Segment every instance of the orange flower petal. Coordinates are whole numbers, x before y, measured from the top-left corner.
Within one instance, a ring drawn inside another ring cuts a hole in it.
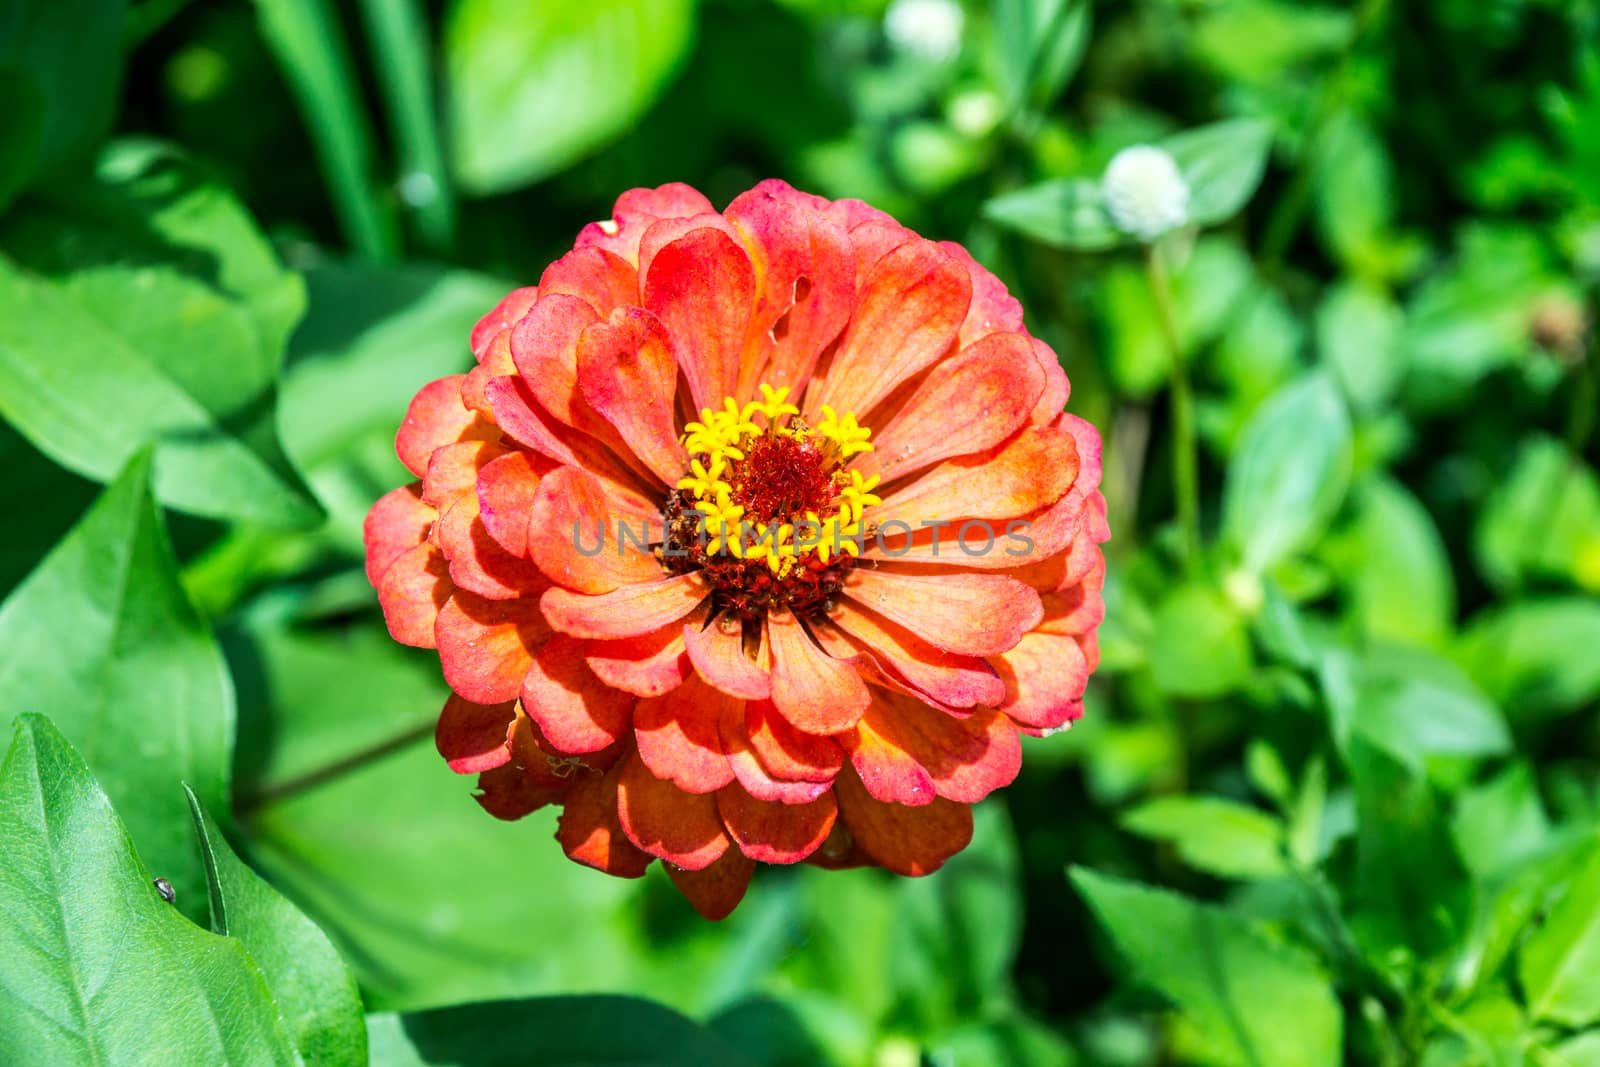
[[[951,349],[970,302],[971,284],[963,264],[931,242],[917,239],[895,248],[870,268],[860,300],[820,388],[815,385],[807,391],[804,409],[810,416],[826,402],[839,411],[852,411],[863,417],[902,382],[925,370]]]
[[[566,754],[585,754],[606,749],[627,733],[636,700],[632,695],[610,687],[600,680],[584,660],[585,642],[560,634],[553,636],[536,650],[520,687],[522,706],[552,747]]]
[[[445,679],[453,690],[467,700],[484,704],[494,704],[517,699],[536,650],[551,634],[533,600],[489,600],[458,590],[440,610],[434,629]]]
[[[852,644],[882,664],[886,664],[908,685],[946,706],[966,708],[979,704],[994,705],[1004,698],[1004,687],[992,668],[982,658],[953,655],[920,638],[906,629],[843,598],[830,618],[831,622],[856,640]]]
[[[550,265],[541,277],[538,289],[542,299],[557,295],[571,296],[585,301],[601,319],[607,317],[615,307],[638,304],[638,275],[633,265],[621,256],[599,247],[590,246],[576,248]]]
[[[540,607],[556,629],[575,636],[602,639],[629,638],[652,632],[686,616],[704,600],[707,594],[705,582],[698,574],[691,573],[642,584],[625,586],[599,596],[576,593],[558,586],[547,591],[541,598]]]
[[[713,922],[726,917],[742,900],[755,869],[755,863],[737,849],[729,849],[715,862],[702,870],[690,870],[669,865],[664,866],[669,878],[702,917]]]
[[[516,716],[514,702],[491,705],[474,704],[452,693],[443,708],[435,730],[436,747],[452,770],[458,773],[477,773],[505,765],[511,761],[508,732]]]
[[[473,439],[497,439],[498,431],[495,426],[480,419],[464,405],[460,394],[465,375],[453,375],[428,383],[414,397],[397,432],[395,443],[397,454],[407,469],[420,478],[426,475],[429,458],[435,449],[454,442]]]
[[[916,528],[929,521],[975,518],[998,520],[1028,514],[1053,504],[1071,490],[1078,470],[1077,453],[1073,437],[1062,429],[1030,428],[993,450],[946,460],[914,480],[883,494],[883,502],[871,512],[881,529],[893,522]]]
[[[682,686],[660,697],[640,701],[634,716],[634,729],[639,755],[654,776],[670,781],[687,792],[698,794],[710,793],[728,784],[735,778],[719,736],[719,723],[726,705],[735,701],[692,676]]]
[[[1051,505],[1029,514],[1000,521],[980,520],[954,520],[916,529],[910,536],[898,529],[873,539],[862,553],[864,558],[887,562],[1011,571],[1039,589],[1039,584],[1022,576],[1025,569],[1065,553],[1081,530],[1085,501],[1075,488]]]
[[[800,621],[785,610],[768,613],[766,625],[773,661],[771,677],[772,702],[782,716],[801,731],[821,735],[835,734],[847,729],[859,719],[869,700],[867,687],[854,663],[832,657],[817,646]]]
[[[926,771],[938,796],[964,803],[974,803],[1015,779],[1022,762],[1021,746],[1015,725],[1003,714],[991,708],[980,708],[968,716],[956,717],[898,694],[887,694],[864,716],[885,743],[900,749]],[[865,772],[861,779],[878,799],[897,800],[874,789]]]
[[[554,296],[543,296],[513,329],[511,335],[511,351],[519,377],[543,411],[567,426],[582,429],[593,419],[577,391],[577,348],[583,330],[600,320],[600,315],[586,300],[559,293]]]
[[[659,519],[653,528],[614,519],[602,484],[591,474],[576,467],[562,466],[543,478],[536,493],[528,524],[528,554],[550,579],[569,589],[588,594],[607,593],[624,586],[648,582],[662,574],[661,565],[642,545],[662,536]]]
[[[449,577],[448,562],[435,545],[425,542],[401,554],[385,571],[378,585],[377,592],[389,632],[398,642],[418,648],[434,648],[436,621],[454,589]]]
[[[669,183],[656,188],[637,188],[623,193],[616,201],[611,220],[589,224],[581,231],[576,242],[577,247],[597,246],[612,252],[637,266],[639,248],[642,237],[652,224],[663,218],[689,217],[713,211],[713,206],[703,195],[684,183]]]
[[[623,831],[618,815],[618,783],[623,764],[619,763],[603,774],[580,769],[575,771],[573,784],[566,796],[556,836],[568,856],[577,862],[619,877],[636,878],[644,874],[654,857],[637,848]]]
[[[709,866],[727,851],[730,842],[717,811],[714,797],[709,794],[692,794],[654,776],[639,756],[634,754],[621,763],[617,789],[617,813],[621,825],[630,840],[642,850],[685,869],[699,870]]]
[[[687,468],[688,458],[675,426],[675,392],[678,368],[665,327],[654,316],[638,307],[615,311],[609,321],[595,324],[584,331],[578,347],[579,384],[589,405],[615,427],[622,440],[645,467],[666,486],[673,486]]]
[[[436,449],[429,458],[427,474],[423,480],[422,500],[442,512],[455,502],[458,497],[475,487],[478,474],[489,462],[506,454],[507,447],[497,442],[477,440],[453,443]]]
[[[513,764],[508,764],[482,772],[477,783],[479,792],[474,798],[488,814],[505,821],[514,821],[550,804],[562,801],[568,793],[568,783],[564,782],[554,785],[539,775],[531,774],[523,767]]]
[[[743,700],[767,700],[771,694],[771,675],[752,661],[745,651],[741,625],[737,617],[724,615],[705,628],[685,625],[683,634],[688,655],[700,677],[722,692]]]
[[[470,334],[470,347],[475,356],[481,361],[485,352],[494,339],[519,321],[537,299],[538,291],[536,287],[521,287],[513,290],[477,322]]]
[[[606,641],[590,641],[586,648],[585,657],[591,669],[608,685],[644,698],[659,696],[680,686],[691,673],[682,626],[675,621],[655,631],[626,639]]]
[[[705,407],[719,408],[735,386],[755,303],[755,276],[748,255],[735,240],[720,230],[706,227],[692,231],[664,246],[647,267],[643,289],[645,307],[656,315],[672,338],[674,354],[688,383],[695,412]]]
[[[780,864],[798,863],[817,850],[831,832],[837,813],[837,804],[831,792],[826,792],[808,804],[786,804],[757,800],[737,784],[719,790],[716,797],[719,812],[730,835],[744,855],[755,861]]]
[[[861,457],[857,464],[866,474],[878,473],[886,484],[946,458],[989,450],[1005,441],[1018,427],[1023,426],[1044,386],[1044,376],[1025,337],[1011,332],[990,335],[952,358],[934,367],[906,402],[874,438],[876,450]]]
[[[435,509],[421,501],[420,483],[414,483],[389,491],[375,503],[366,516],[363,530],[368,580],[376,589],[384,573],[399,556],[421,544],[425,540],[437,514]]]
[[[1070,396],[1070,383],[1056,353],[1043,341],[1030,336],[1029,340],[1045,376],[1045,386],[1035,405],[1029,420],[1038,425],[1050,424],[1060,415]],[[1080,441],[1080,456],[1085,452]],[[1095,451],[1098,458],[1098,446]]]
[[[480,505],[480,517],[489,533],[502,548],[517,558],[528,559],[528,522],[541,477],[555,468],[554,461],[519,449],[491,461],[477,474],[476,491]]]
[[[831,739],[815,738],[810,740],[830,745],[837,765],[819,781],[800,781],[780,779],[772,775],[757,756],[750,733],[746,726],[747,710],[745,705],[733,702],[724,706],[720,727],[722,744],[739,785],[757,799],[788,804],[803,804],[812,802],[831,788],[833,774],[842,760],[842,751]],[[779,723],[783,720],[767,704],[764,711]],[[814,768],[807,768],[808,772],[815,773]]]
[[[999,709],[1021,726],[1037,731],[1056,729],[1081,715],[1083,697],[1090,669],[1081,646],[1075,637],[1030,632],[1017,646],[992,660],[1006,686],[1007,694]]]
[[[1044,613],[1038,592],[1010,576],[959,571],[926,574],[859,568],[851,571],[843,586],[846,595],[945,651],[961,655],[990,656],[1014,646],[1023,635],[1037,625]]]
[[[798,730],[768,702],[749,702],[745,709],[744,728],[751,747],[762,766],[773,777],[786,781],[831,782],[844,763],[844,751],[834,738],[809,734]]]
[[[916,808],[878,801],[871,796],[852,771],[840,774],[835,790],[840,810],[840,819],[850,831],[857,845],[880,865],[896,873],[911,876],[922,876],[937,870],[951,856],[965,848],[972,836],[972,818],[970,806],[938,798],[928,805]]]
[[[441,517],[436,528],[436,540],[448,559],[451,579],[457,587],[486,598],[503,600],[538,594],[550,585],[549,579],[531,562],[512,555],[491,537],[485,524],[481,521],[479,499],[475,493],[467,492]]]
[[[515,374],[516,370],[510,346],[510,330],[506,329],[497,334],[490,343],[486,351],[479,355],[479,364],[468,372],[461,388],[462,401],[467,407],[486,419],[493,420],[494,416],[493,407],[487,395],[487,386],[496,378]]]
[[[1042,598],[1045,614],[1038,628],[1038,632],[1069,636],[1081,634],[1094,630],[1104,620],[1105,606],[1100,589],[1104,579],[1104,560],[1084,581],[1064,592],[1043,594]]]
[[[1102,440],[1097,430],[1085,420],[1067,413],[1060,413],[1056,418],[1055,426],[1071,435],[1076,443],[1079,460],[1079,472],[1076,485],[1085,494],[1092,494],[1100,486],[1102,473]],[[1109,531],[1101,540],[1109,539]]]
[[[888,695],[881,690],[875,692],[867,710],[855,727],[841,738],[851,764],[869,794],[881,801],[913,806],[931,804],[936,795],[935,783],[930,773],[911,753],[903,735],[905,731],[898,721],[897,709],[888,703]]]
[[[939,247],[961,261],[968,273],[972,286],[972,300],[960,329],[959,344],[964,347],[997,331],[1019,333],[1023,331],[1024,315],[1020,302],[1011,296],[1004,284],[993,274],[976,262],[968,251],[958,243],[946,241],[939,243]]]

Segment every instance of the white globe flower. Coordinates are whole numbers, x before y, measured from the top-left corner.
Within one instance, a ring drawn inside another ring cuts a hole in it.
[[[1147,243],[1188,222],[1189,189],[1173,157],[1163,149],[1153,146],[1141,145],[1123,149],[1110,161],[1102,180],[1102,190],[1108,212],[1117,227]]]
[[[946,62],[956,57],[961,47],[964,24],[964,13],[957,0],[895,0],[885,15],[884,30],[889,41],[897,49],[935,63]]]

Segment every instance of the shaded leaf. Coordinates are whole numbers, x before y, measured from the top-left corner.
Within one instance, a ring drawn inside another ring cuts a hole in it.
[[[1222,222],[1240,210],[1257,188],[1264,172],[1272,138],[1271,125],[1259,119],[1232,119],[1185,131],[1162,140],[1159,145],[1172,155],[1189,189],[1189,220],[1197,226],[1210,226]]]
[[[153,1049],[167,1062],[252,1065],[294,1062],[294,1052],[259,969],[241,944],[197,928],[160,897],[111,806],[65,738],[43,717],[25,714],[19,721],[0,775],[0,954],[5,960],[5,980],[0,983],[0,1060],[10,1063],[68,1063],[147,1062]]]
[[[1529,1011],[1536,1018],[1578,1028],[1600,1021],[1600,850],[1591,854],[1554,907],[1520,950],[1518,971]]]
[[[992,198],[983,205],[983,215],[990,220],[1047,245],[1084,251],[1099,251],[1115,247],[1123,242],[1124,236],[1112,222],[1104,203],[1099,184],[1088,178],[1051,180]]]
[[[1200,871],[1226,878],[1270,878],[1288,873],[1284,855],[1284,827],[1278,819],[1247,805],[1217,797],[1179,796],[1156,798],[1125,813],[1120,820],[1124,828],[1137,835],[1170,843],[1185,862]]]
[[[1600,657],[1590,654],[1600,646],[1600,604],[1591,598],[1576,595],[1512,602],[1473,618],[1458,640],[1454,658],[1491,697],[1504,706],[1513,717],[1543,718],[1571,711],[1600,698]]]
[[[1237,611],[1220,592],[1204,585],[1192,584],[1177,587],[1157,606],[1149,650],[1149,665],[1156,684],[1166,693],[1190,699],[1208,699],[1220,696],[1240,687],[1251,672],[1252,658],[1246,626]]]

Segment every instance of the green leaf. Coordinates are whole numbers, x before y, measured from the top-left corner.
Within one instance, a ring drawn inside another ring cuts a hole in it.
[[[0,608],[0,712],[0,727],[24,710],[48,711],[81,751],[117,805],[147,862],[177,888],[179,906],[191,916],[204,916],[205,877],[179,784],[189,781],[203,801],[221,810],[227,800],[226,784],[234,729],[233,691],[221,654],[177,582],[175,561],[159,514],[149,496],[150,457],[141,454]]]
[[[1316,201],[1318,230],[1330,252],[1349,271],[1370,278],[1381,278],[1390,273],[1384,261],[1393,240],[1391,232],[1395,211],[1394,182],[1391,163],[1382,140],[1360,117],[1347,110],[1334,114],[1324,127],[1315,149]]]
[[[1080,64],[1088,43],[1090,27],[1090,5],[1082,0],[997,0],[992,9],[996,33],[1001,49],[1000,73],[1006,98],[1013,108],[1021,106],[1044,107],[1054,100]]]
[[[1588,597],[1574,595],[1512,602],[1475,616],[1457,642],[1454,659],[1489,696],[1504,706],[1513,718],[1542,719],[1572,711],[1600,698],[1600,657],[1591,653],[1600,646],[1600,603]]]
[[[1488,782],[1464,791],[1458,798],[1453,822],[1455,838],[1465,863],[1480,881],[1490,881],[1508,873],[1538,855],[1549,846],[1550,824],[1539,796],[1534,777],[1528,765],[1519,763],[1511,766]]]
[[[1404,314],[1387,292],[1352,281],[1332,286],[1318,306],[1315,321],[1317,348],[1321,360],[1328,368],[1357,412],[1378,414],[1399,387],[1405,373],[1403,344]]]
[[[1540,577],[1567,580],[1591,592],[1600,592],[1600,475],[1580,457],[1572,454],[1558,439],[1535,435],[1522,444],[1509,472],[1494,488],[1480,513],[1475,540],[1476,553],[1486,578],[1500,591],[1518,588]]]
[[[108,482],[138,447],[156,442],[155,487],[160,502],[198,515],[301,526],[317,519],[318,509],[281,452],[274,431],[274,384],[286,341],[305,304],[299,277],[283,269],[245,211],[222,189],[203,180],[191,166],[157,149],[130,144],[107,155],[94,182],[74,185],[12,217],[0,231],[0,413],[47,455],[85,477]]]
[[[1357,850],[1358,873],[1357,908],[1353,923],[1373,959],[1388,960],[1397,948],[1424,959],[1441,956],[1456,944],[1467,931],[1473,906],[1472,883],[1430,785],[1419,774],[1380,750],[1358,739],[1352,746],[1349,761],[1355,791],[1358,821]]]
[[[1455,610],[1454,581],[1446,548],[1426,509],[1400,482],[1381,475],[1363,481],[1352,495],[1356,518],[1350,531],[1330,545],[1327,561],[1346,587],[1351,614],[1368,637],[1439,647],[1451,632]]]
[[[1125,829],[1140,836],[1171,843],[1183,860],[1198,870],[1225,878],[1267,878],[1285,875],[1288,869],[1284,859],[1284,830],[1282,822],[1259,809],[1218,797],[1180,796],[1154,799],[1124,814],[1119,821]]]
[[[126,7],[125,0],[22,0],[0,7],[0,125],[0,168],[17,168],[10,175],[0,172],[0,210],[6,205],[8,194],[72,161],[90,154],[109,130],[116,114],[122,71],[120,31]]]
[[[1064,178],[1044,182],[992,198],[983,205],[984,217],[1034,240],[1056,247],[1084,251],[1098,251],[1113,248],[1124,242],[1125,237],[1112,221],[1105,206],[1099,184],[1088,178]]]
[[[1209,699],[1221,696],[1243,685],[1253,665],[1246,625],[1238,612],[1221,593],[1207,586],[1194,584],[1177,587],[1156,609],[1148,660],[1156,685],[1165,693],[1189,699]]]
[[[9,1063],[142,1063],[154,1053],[164,1062],[251,1065],[295,1062],[294,1052],[259,969],[241,944],[195,927],[160,897],[110,804],[66,739],[44,717],[23,715],[0,771],[0,957],[6,961],[0,992],[0,1060]]]
[[[1339,1003],[1314,960],[1299,950],[1267,937],[1259,928],[1219,908],[1167,892],[1074,867],[1070,878],[1130,966],[1136,981],[1156,990],[1176,1008],[1194,1036],[1193,1060],[1207,1064],[1285,1067],[1334,1067],[1341,1062],[1342,1015]]]
[[[1428,755],[1488,756],[1505,752],[1512,746],[1509,731],[1497,707],[1456,667],[1442,656],[1420,649],[1376,644],[1348,665],[1349,690],[1330,693],[1329,701],[1334,738],[1346,749],[1357,737],[1413,768],[1420,768]]]
[[[445,57],[454,157],[463,187],[478,195],[507,191],[543,178],[579,159],[632,124],[668,84],[689,51],[696,14],[692,0],[592,0],[583,4],[558,0],[454,0],[445,21]]]
[[[1281,390],[1258,410],[1247,424],[1229,464],[1223,497],[1222,534],[1248,567],[1261,572],[1317,540],[1341,504],[1349,478],[1351,462],[1351,428],[1344,404],[1327,376],[1314,373]]]
[[[1189,189],[1189,219],[1194,225],[1211,226],[1223,222],[1241,209],[1258,187],[1264,172],[1272,137],[1271,125],[1259,119],[1233,119],[1195,128],[1164,139],[1158,144],[1172,155]]]
[[[237,858],[191,788],[185,788],[195,831],[205,858],[212,932],[241,941],[259,966],[283,1016],[298,1052],[308,1064],[359,1064],[367,1061],[367,1037],[359,993],[345,966],[326,936],[301,912]]]
[[[514,1067],[534,1061],[549,1067],[578,1067],[585,1064],[624,1063],[652,1067],[741,1067],[749,1062],[715,1035],[677,1013],[650,1001],[625,996],[561,996],[535,999],[481,1003],[404,1015],[378,1014],[368,1018],[373,1062],[391,1067],[448,1067]]]
[[[1600,1021],[1600,851],[1594,851],[1544,921],[1529,938],[1520,951],[1518,972],[1529,1010],[1535,1018],[1577,1028]]]

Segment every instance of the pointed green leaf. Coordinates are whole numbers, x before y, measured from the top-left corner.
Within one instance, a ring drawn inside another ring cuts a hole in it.
[[[984,204],[983,213],[990,220],[1047,245],[1084,251],[1097,251],[1116,247],[1125,240],[1108,215],[1098,183],[1086,178],[1052,180],[995,197]]]
[[[1264,172],[1272,139],[1271,125],[1260,119],[1232,119],[1188,130],[1164,139],[1159,145],[1172,155],[1189,189],[1189,220],[1197,226],[1210,226],[1225,221],[1241,209],[1259,185]]]
[[[5,961],[0,993],[0,1062],[17,1064],[146,1063],[237,1065],[290,1064],[296,1058],[260,971],[241,943],[198,929],[161,898],[111,806],[70,744],[45,718],[27,714],[20,719],[0,773],[0,958]]]
[[[180,907],[191,916],[204,917],[205,879],[180,786],[188,780],[207,804],[224,807],[234,721],[233,691],[220,652],[177,582],[175,561],[159,514],[149,495],[150,454],[139,456],[0,608],[0,728],[21,711],[47,712],[82,753],[123,815],[143,857],[178,889]]]
[[[1530,1013],[1536,1018],[1578,1028],[1600,1021],[1600,849],[1590,856],[1546,918],[1523,946],[1519,958],[1519,975]]]
[[[1124,828],[1137,835],[1170,843],[1185,862],[1201,871],[1226,878],[1269,878],[1289,873],[1284,857],[1284,829],[1281,821],[1253,807],[1217,797],[1181,796],[1156,798],[1127,812],[1120,818]]]
[[[1072,881],[1131,968],[1137,981],[1156,990],[1172,1004],[1192,1032],[1194,1059],[1202,1063],[1246,1067],[1336,1067],[1341,1061],[1342,1015],[1338,1000],[1314,960],[1299,950],[1270,938],[1252,924],[1221,909],[1176,894],[1075,867],[1070,873]]]
[[[287,1024],[296,1047],[307,1064],[357,1064],[367,1062],[367,1041],[361,1001],[354,982],[327,936],[297,908],[247,866],[233,852],[191,788],[185,788],[194,826],[205,859],[213,932],[242,941],[259,966]]]

